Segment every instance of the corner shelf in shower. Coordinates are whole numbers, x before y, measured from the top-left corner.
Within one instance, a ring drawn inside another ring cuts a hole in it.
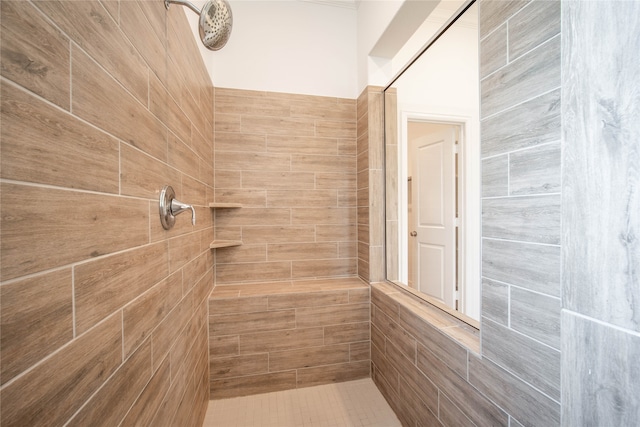
[[[214,240],[210,245],[210,249],[213,249],[229,247],[238,246],[242,245],[242,241],[230,240]],[[243,205],[236,203],[220,203],[212,202],[214,203],[209,203],[209,207],[213,209],[218,209],[241,208]]]

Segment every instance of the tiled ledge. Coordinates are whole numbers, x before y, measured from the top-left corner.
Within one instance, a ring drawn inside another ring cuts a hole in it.
[[[372,301],[374,304],[385,305],[386,302],[376,297],[376,292],[381,292],[404,310],[425,322],[476,354],[480,354],[480,338],[478,329],[458,319],[454,316],[432,305],[421,300],[407,292],[403,291],[393,284],[383,282],[371,284],[372,290]],[[396,306],[395,310],[397,313],[398,309]]]
[[[209,350],[211,399],[217,399],[304,387],[370,377],[370,287],[358,278],[350,278],[223,285],[216,286],[209,297]]]

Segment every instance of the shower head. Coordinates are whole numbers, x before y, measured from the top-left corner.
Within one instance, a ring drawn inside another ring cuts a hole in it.
[[[201,40],[205,47],[211,50],[220,50],[227,42],[231,33],[233,22],[231,8],[226,0],[209,0],[200,11],[193,3],[183,0],[165,0],[165,7],[167,8],[173,3],[186,6],[200,16],[199,23],[199,32]]]

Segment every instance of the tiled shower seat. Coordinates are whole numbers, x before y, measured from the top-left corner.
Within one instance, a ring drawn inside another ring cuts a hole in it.
[[[209,338],[211,399],[217,399],[305,387],[370,377],[370,290],[368,284],[356,277],[298,281],[221,285],[216,286],[209,297]]]

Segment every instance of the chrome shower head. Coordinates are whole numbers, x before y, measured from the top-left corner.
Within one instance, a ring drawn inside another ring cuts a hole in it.
[[[199,32],[201,40],[205,47],[211,50],[220,50],[227,42],[231,33],[233,22],[231,8],[226,0],[209,0],[200,11],[193,3],[183,0],[165,0],[165,7],[167,8],[173,3],[185,6],[200,15],[199,24]]]

